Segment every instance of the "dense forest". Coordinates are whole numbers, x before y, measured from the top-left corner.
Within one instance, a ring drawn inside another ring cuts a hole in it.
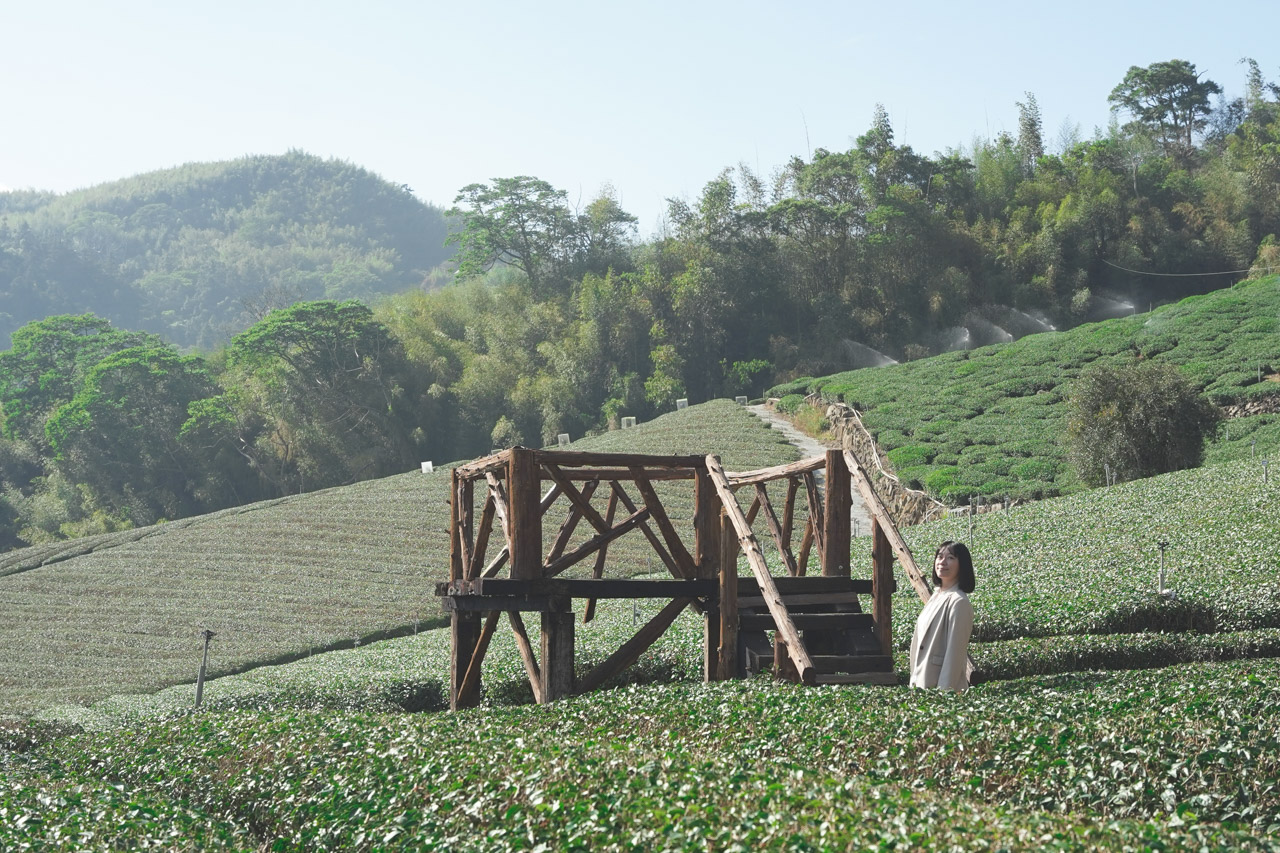
[[[185,165],[59,196],[32,191],[0,193],[0,345],[22,324],[56,314],[93,312],[121,327],[153,332],[182,347],[215,348],[270,310],[302,300],[355,298],[365,300],[419,285],[452,254],[444,246],[446,227],[441,211],[417,200],[406,186],[394,185],[361,168],[295,151],[282,156],[255,156],[227,162]]]
[[[0,193],[0,319],[13,329],[11,349],[0,354],[0,547],[180,517],[259,498],[349,482],[517,443],[536,444],[613,427],[624,414],[646,418],[672,407],[675,399],[758,393],[775,382],[991,343],[1168,301],[1280,268],[1280,89],[1249,59],[1246,92],[1233,98],[1184,60],[1131,68],[1108,96],[1115,120],[1086,140],[1068,129],[1049,144],[1033,93],[1019,103],[1019,132],[928,157],[898,143],[883,109],[847,151],[817,150],[764,176],[740,166],[713,176],[697,199],[671,201],[665,231],[643,241],[609,187],[583,207],[571,207],[564,192],[532,176],[502,178],[463,187],[447,215],[455,225],[446,240],[443,215],[359,169],[298,154],[187,168],[61,197]],[[457,274],[447,287],[428,272],[452,251]]]

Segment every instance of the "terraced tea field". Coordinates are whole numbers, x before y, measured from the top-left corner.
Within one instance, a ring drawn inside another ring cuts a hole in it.
[[[0,712],[39,708],[51,703],[92,700],[119,693],[146,692],[193,679],[199,662],[201,628],[217,632],[211,670],[220,674],[443,622],[433,583],[448,576],[448,473],[439,467],[433,475],[413,473],[240,508],[151,528],[5,554],[0,568]],[[794,460],[797,451],[742,408],[719,400],[672,414],[630,430],[581,441],[573,448],[662,453],[719,452],[731,468],[754,468]],[[622,539],[609,553],[619,575],[653,571],[643,539]],[[692,517],[691,486],[666,488],[673,517]],[[553,511],[548,530],[562,520]]]

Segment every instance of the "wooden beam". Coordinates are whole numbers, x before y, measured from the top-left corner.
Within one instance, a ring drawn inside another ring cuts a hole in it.
[[[608,658],[589,672],[583,679],[578,688],[578,693],[586,693],[599,687],[609,679],[631,665],[659,638],[665,633],[675,619],[694,600],[687,598],[676,598],[668,604],[645,624],[634,636]]]
[[[705,469],[698,469],[695,480],[694,555],[698,579],[718,579],[720,564],[719,558],[720,544],[720,520],[721,510],[719,497]],[[708,682],[716,680],[719,667],[719,657],[721,622],[719,598],[709,598],[707,607],[704,613],[704,681]]]
[[[512,535],[510,521],[510,507],[508,497],[502,484],[493,472],[484,474],[489,487],[489,496],[494,504],[494,511],[501,525],[506,548],[509,552]]]
[[[882,654],[891,655],[893,651],[892,644],[892,593],[894,589],[893,566],[893,555],[890,542],[878,520],[872,517],[872,560],[873,564],[872,583],[872,613],[874,624],[874,631],[881,648]]]
[[[640,525],[640,529],[672,576],[676,578],[683,578],[675,561],[667,551],[658,537],[652,530],[647,523]],[[617,496],[627,510],[632,513],[636,512],[636,506],[619,482],[614,481],[611,486]]]
[[[822,574],[826,576],[850,576],[851,502],[850,475],[840,450],[831,449],[826,452],[825,490],[826,494],[824,522]]]
[[[820,494],[812,472],[805,472],[803,476],[808,500],[809,517],[812,524],[814,544],[818,553],[820,565],[825,565],[826,544],[824,537],[825,529],[824,512]]]
[[[591,506],[589,500],[567,478],[557,465],[550,463],[544,463],[544,469],[560,488],[570,501],[597,531],[602,534],[608,531],[608,526],[595,508]]]
[[[868,511],[874,520],[878,521],[900,563],[921,600],[927,602],[931,594],[928,586],[916,563],[910,550],[901,536],[879,496],[875,491],[865,469],[852,451],[845,449],[843,454],[854,485],[858,490]]]
[[[597,598],[604,599],[698,597],[715,596],[717,589],[717,580],[708,579],[560,578],[539,578],[524,580],[509,578],[478,579],[471,583],[468,594],[505,596],[510,595],[563,597],[573,599]]]
[[[479,694],[481,682],[481,666],[501,614],[499,611],[490,611],[486,618],[465,673],[463,680],[458,690],[459,695],[458,704],[465,707],[471,707],[479,703]]]
[[[630,469],[620,467],[602,468],[578,468],[570,467],[562,463],[558,466],[566,479],[573,481],[596,481],[631,480]],[[645,468],[645,477],[650,480],[659,481],[679,481],[696,479],[696,471],[691,469],[671,468]]]
[[[617,453],[598,453],[574,451],[548,450],[535,451],[539,463],[544,464],[575,466],[605,466],[675,468],[696,469],[703,467],[704,463],[700,456],[671,456]]]
[[[608,542],[604,544],[596,554],[596,561],[593,567],[592,578],[597,580],[602,577],[608,549]],[[606,524],[612,526],[616,511],[619,502],[617,493],[611,490],[605,518]],[[594,619],[596,608],[596,599],[592,598],[587,600],[584,610],[583,622],[586,624]]]
[[[726,472],[726,479],[734,490],[742,486],[751,485],[794,476],[806,472],[810,472],[823,468],[826,458],[819,456],[777,466],[746,472]]]
[[[737,557],[739,552],[739,542],[731,520],[727,516],[728,510],[722,506],[720,520],[720,565],[719,569],[720,623],[717,676],[720,681],[739,678],[738,643],[739,630]]]
[[[461,479],[473,479],[483,477],[486,473],[502,471],[507,467],[510,451],[505,450],[456,467],[452,470],[456,472]]]
[[[459,498],[461,513],[458,521],[461,526],[459,540],[462,547],[462,560],[464,571],[469,569],[472,563],[474,532],[474,485],[472,480],[461,480],[458,486],[460,494]]]
[[[470,579],[477,577],[480,573],[483,562],[487,554],[488,542],[491,532],[495,515],[495,503],[491,493],[487,493],[477,532],[476,542],[467,566],[466,577]]]
[[[575,643],[575,625],[574,614],[566,609],[562,611],[545,612],[541,613],[541,656],[542,696],[539,701],[544,704],[575,693],[574,647]]]
[[[509,557],[509,549],[505,545],[495,557],[485,568],[480,575],[485,578],[491,578],[497,575]],[[553,504],[561,492],[558,485],[554,485],[543,497],[539,507],[540,514],[544,514],[549,507]]]
[[[515,446],[511,451],[507,481],[510,534],[509,545],[512,578],[537,578],[541,573],[543,564],[541,494],[540,479],[535,451]]]
[[[801,541],[800,554],[798,561],[798,572],[800,576],[805,576],[807,572],[809,558],[814,536],[814,528],[812,519],[808,517]]]
[[[633,514],[615,526],[585,542],[569,554],[563,555],[543,567],[542,577],[551,578],[630,531],[642,524],[650,513],[647,507]]]
[[[451,617],[450,684],[450,709],[455,710],[470,706],[462,698],[460,691],[469,665],[472,659],[480,633],[480,614],[475,612],[454,612]]]
[[[669,550],[676,562],[683,577],[692,578],[698,576],[697,566],[671,522],[651,482],[644,477],[641,469],[635,468],[631,470],[635,478],[635,483],[665,540]]]
[[[755,488],[758,500],[765,517],[767,525],[777,545],[785,566],[788,575],[793,577],[798,575],[797,565],[788,543],[784,539],[782,528],[769,500],[764,483],[756,483]]]
[[[725,506],[740,542],[758,582],[767,607],[772,614],[778,627],[777,632],[787,647],[788,653],[795,665],[799,678],[803,683],[812,684],[815,673],[813,665],[773,581],[758,543],[738,505],[726,480],[719,459],[710,454],[706,460],[707,468]]]
[[[546,564],[552,563],[562,555],[582,516],[579,507],[575,504],[571,503],[568,513],[546,558]],[[595,480],[587,483],[581,495],[589,502],[592,495],[599,484]],[[559,484],[555,484],[555,488],[559,488]]]
[[[522,618],[518,612],[508,610],[508,617],[516,638],[516,643],[524,665],[536,703],[540,704],[544,703],[541,671],[533,651],[532,645]]]
[[[450,545],[450,580],[461,580],[465,575],[465,566],[461,541],[461,506],[460,479],[455,468],[450,473],[450,519],[449,523]]]
[[[800,482],[798,478],[793,477],[788,479],[788,485],[782,521],[783,531],[783,538],[789,548],[793,536],[795,499]]]

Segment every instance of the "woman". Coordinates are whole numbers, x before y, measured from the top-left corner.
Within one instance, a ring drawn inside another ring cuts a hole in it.
[[[935,552],[933,576],[936,589],[919,616],[912,639],[910,655],[910,686],[915,687],[946,689],[960,691],[968,688],[967,650],[973,627],[973,608],[966,594],[975,590],[975,579],[971,554],[963,543],[946,541]]]

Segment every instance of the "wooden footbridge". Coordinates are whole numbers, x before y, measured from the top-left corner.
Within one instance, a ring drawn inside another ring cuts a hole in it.
[[[689,606],[705,617],[704,675],[707,680],[738,678],[770,665],[778,676],[804,683],[897,683],[892,661],[891,600],[895,554],[923,599],[930,594],[912,557],[856,457],[848,450],[752,472],[726,472],[716,456],[667,456],[538,450],[516,447],[453,469],[451,473],[451,579],[436,588],[451,619],[451,708],[474,706],[479,701],[482,663],[493,634],[504,620],[513,632],[537,703],[595,689],[636,661]],[[593,618],[598,599],[668,599],[668,603],[609,657],[579,678],[575,674],[573,601],[584,601],[584,622]],[[605,577],[610,544],[627,534],[642,535],[672,577],[660,579]],[[858,489],[872,518],[874,542],[869,580],[850,576],[850,512],[851,488]],[[671,518],[655,485],[672,481],[692,481],[694,513],[691,522]],[[775,577],[752,526],[762,519],[775,548]],[[544,521],[558,504],[565,504],[563,521],[544,552]],[[540,614],[541,647],[535,652],[522,613]],[[777,514],[766,487],[773,481],[786,486],[783,512]],[[805,510],[798,555],[792,547],[799,508]],[[751,575],[739,577],[739,554],[745,554]],[[753,497],[745,512],[736,494],[745,491]],[[810,556],[816,556],[821,573],[809,575]],[[574,538],[584,520],[591,530]],[[477,488],[484,499],[477,519]],[[603,514],[592,499],[604,499]]]

